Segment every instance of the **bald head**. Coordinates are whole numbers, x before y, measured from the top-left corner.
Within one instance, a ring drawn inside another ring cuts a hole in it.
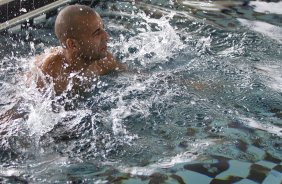
[[[85,18],[91,16],[99,16],[94,10],[87,6],[83,5],[70,5],[61,10],[58,15],[55,22],[55,33],[57,37],[62,43],[68,38],[78,39],[79,36],[82,32],[83,26],[83,18]]]

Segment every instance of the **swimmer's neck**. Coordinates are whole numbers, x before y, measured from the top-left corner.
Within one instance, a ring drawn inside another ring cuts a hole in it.
[[[80,57],[68,52],[64,49],[62,51],[62,65],[65,66],[71,70],[71,71],[75,72],[80,71],[86,68],[90,65],[98,61],[96,60],[88,60]]]

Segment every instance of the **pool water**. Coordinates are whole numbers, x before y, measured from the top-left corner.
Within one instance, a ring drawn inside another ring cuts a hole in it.
[[[265,184],[282,184],[282,62],[282,23],[281,2],[270,3],[253,1],[246,3],[239,1],[151,1],[129,2],[131,1],[109,2],[96,9],[102,16],[111,37],[109,47],[119,60],[129,65],[130,71],[99,77],[93,85],[93,89],[83,97],[64,98],[64,103],[49,93],[41,94],[31,87],[24,86],[23,73],[28,70],[36,54],[59,44],[53,33],[54,18],[45,22],[43,28],[35,28],[6,36],[0,35],[0,59],[0,110],[1,118],[0,131],[1,135],[0,148],[0,183],[179,183],[206,184],[210,183]],[[10,108],[17,114],[8,113]]]

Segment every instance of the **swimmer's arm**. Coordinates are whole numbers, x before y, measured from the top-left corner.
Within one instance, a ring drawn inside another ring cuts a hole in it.
[[[27,87],[31,87],[34,84],[36,84],[36,88],[41,89],[43,89],[45,87],[45,83],[41,76],[37,73],[32,73],[34,72],[30,71],[26,73],[25,76],[26,80],[25,81]]]

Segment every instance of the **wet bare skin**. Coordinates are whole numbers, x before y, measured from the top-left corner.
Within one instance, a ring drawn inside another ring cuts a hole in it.
[[[97,76],[105,75],[115,71],[119,71],[126,70],[127,66],[118,62],[109,51],[106,57],[97,61],[93,61],[92,63],[88,64],[83,64],[80,66],[74,65],[76,66],[69,65],[66,61],[66,59],[62,52],[59,48],[54,48],[43,61],[41,55],[35,62],[35,67],[43,73],[45,77],[44,79],[39,77],[37,81],[37,87],[43,90],[46,86],[47,88],[46,83],[53,84],[54,90],[57,96],[59,95],[67,89],[68,85],[72,84],[72,91],[77,93],[82,92],[87,89],[91,87],[91,85],[95,85],[94,81],[97,79]]]

